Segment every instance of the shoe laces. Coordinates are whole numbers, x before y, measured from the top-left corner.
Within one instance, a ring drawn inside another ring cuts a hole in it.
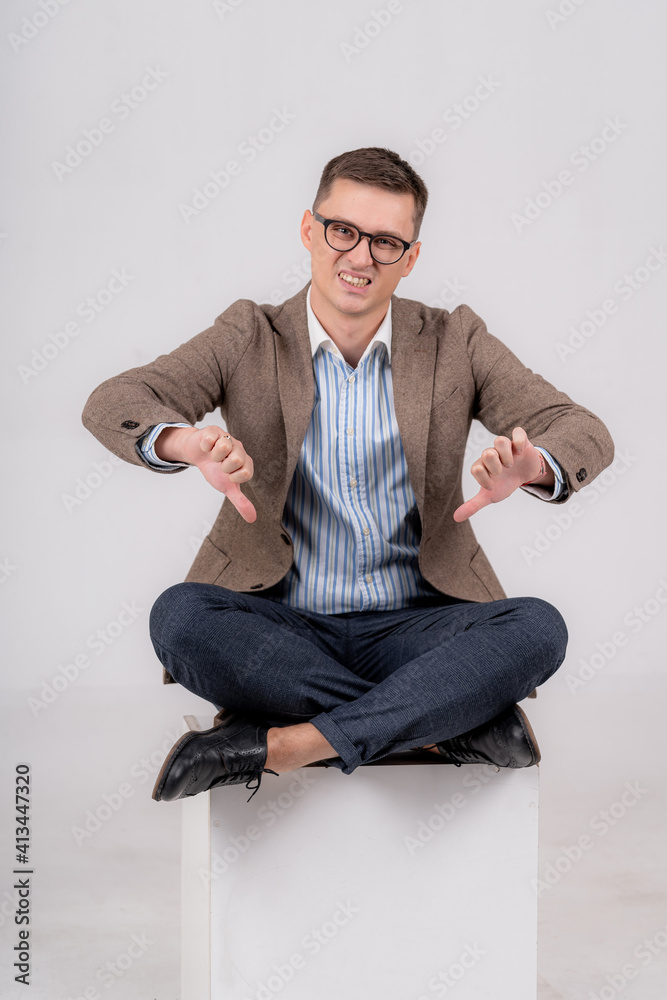
[[[445,741],[445,754],[455,766],[459,767],[465,763],[478,763],[489,759],[481,751],[474,749],[464,733],[463,735]]]
[[[269,773],[278,776],[278,773],[269,768],[263,768],[261,771],[253,772],[249,777],[245,785],[247,790],[251,790],[251,794],[246,802],[249,802],[254,795],[259,789],[261,783],[262,773]],[[253,788],[252,782],[255,781],[256,783]]]

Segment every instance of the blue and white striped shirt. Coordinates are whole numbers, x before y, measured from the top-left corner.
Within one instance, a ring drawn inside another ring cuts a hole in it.
[[[294,562],[286,575],[271,591],[272,598],[288,605],[320,613],[389,610],[410,606],[419,597],[438,593],[422,575],[418,567],[421,527],[394,409],[391,370],[391,308],[353,370],[323,328],[311,309],[309,288],[307,308],[315,384],[314,407],[285,504],[282,523],[294,543]],[[555,472],[556,484],[551,496],[544,488],[526,487],[544,499],[554,499],[562,489],[562,472],[549,453],[539,449]],[[153,444],[164,425],[157,425],[141,446],[148,463],[162,467],[169,465],[156,457]]]

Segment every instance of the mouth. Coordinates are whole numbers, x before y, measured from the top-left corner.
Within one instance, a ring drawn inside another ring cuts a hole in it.
[[[349,289],[361,290],[367,287],[371,284],[371,279],[363,275],[354,274],[354,273],[348,271],[342,270],[338,272],[338,277]]]

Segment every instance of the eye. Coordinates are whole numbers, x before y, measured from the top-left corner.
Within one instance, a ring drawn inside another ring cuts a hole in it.
[[[377,245],[387,249],[397,249],[403,245],[397,240],[391,237],[385,236],[378,236],[374,241]]]
[[[354,231],[347,227],[342,224],[336,224],[331,226],[331,230],[338,235],[342,237],[351,237]]]

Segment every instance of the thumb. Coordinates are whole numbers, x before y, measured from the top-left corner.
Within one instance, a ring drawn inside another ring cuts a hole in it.
[[[231,483],[228,488],[224,491],[226,496],[233,505],[238,511],[246,522],[251,523],[255,521],[257,517],[255,508],[251,501],[243,494],[237,484]]]
[[[457,522],[461,522],[465,521],[480,510],[491,503],[492,490],[481,488],[478,494],[457,508],[453,515],[453,519]]]

